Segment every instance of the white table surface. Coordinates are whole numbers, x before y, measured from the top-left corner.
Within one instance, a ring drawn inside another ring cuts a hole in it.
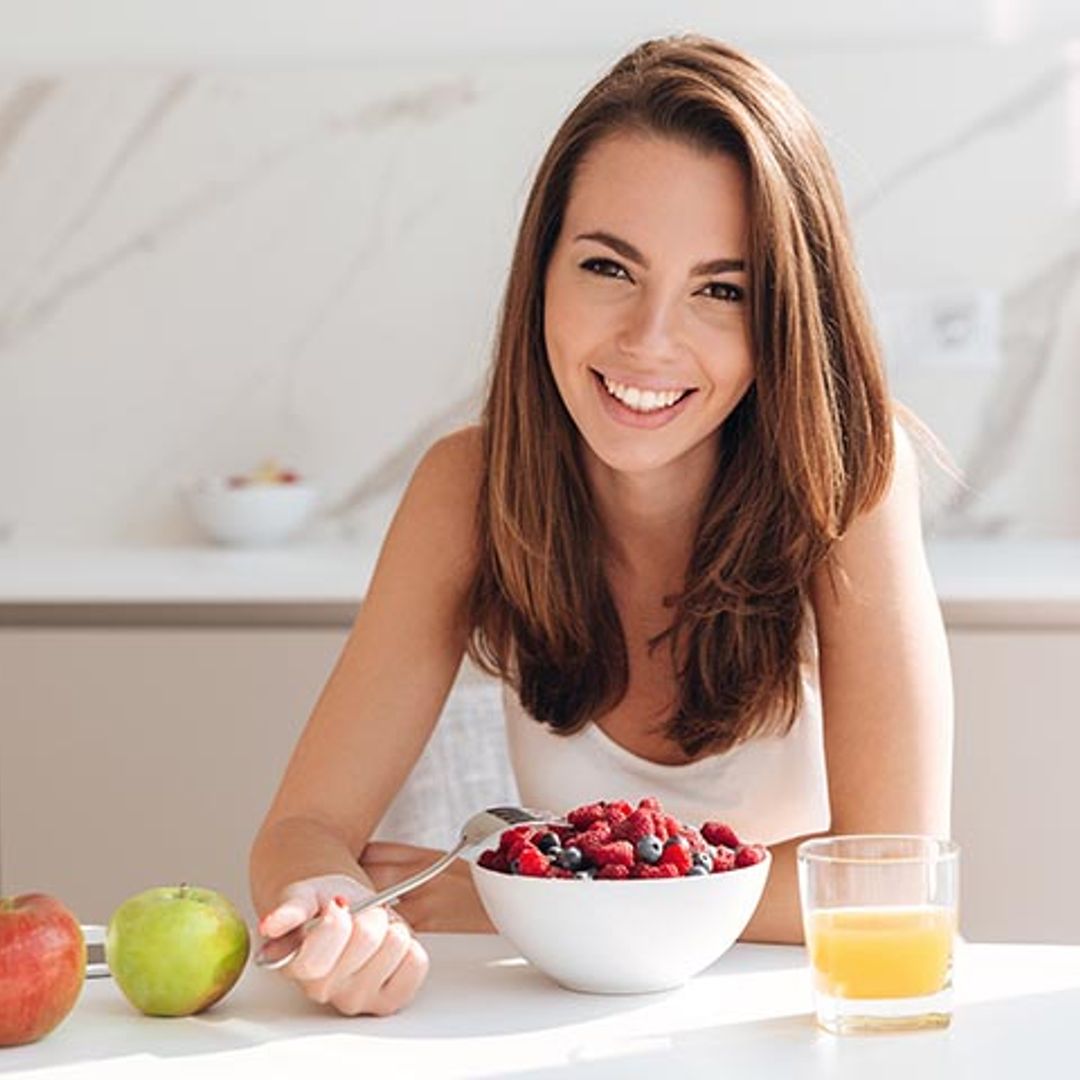
[[[421,935],[433,962],[428,979],[417,998],[395,1016],[347,1018],[308,1002],[283,976],[250,967],[227,999],[199,1017],[154,1020],[134,1012],[109,978],[89,981],[73,1013],[45,1039],[31,1046],[0,1050],[0,1074],[47,1080],[153,1080],[160,1077],[297,1077],[315,1080],[352,1080],[506,1076],[657,1077],[816,1077],[900,1080],[1076,1077],[1080,1072],[1080,946],[960,944],[955,966],[956,1006],[952,1027],[939,1031],[835,1037],[813,1023],[805,950],[797,947],[738,944],[711,968],[678,990],[649,995],[593,996],[562,990],[522,960],[505,940],[494,935]]]

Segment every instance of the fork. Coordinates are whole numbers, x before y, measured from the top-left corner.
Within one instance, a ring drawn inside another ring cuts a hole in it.
[[[396,884],[350,905],[347,910],[352,916],[380,903],[392,904],[400,897],[430,880],[441,872],[461,853],[482,843],[509,826],[532,823],[565,822],[564,818],[550,812],[511,806],[498,806],[485,809],[474,814],[465,823],[455,846],[426,868]],[[255,964],[268,970],[277,970],[292,961],[299,951],[308,932],[322,921],[322,915],[317,915],[280,937],[265,941],[254,957]]]

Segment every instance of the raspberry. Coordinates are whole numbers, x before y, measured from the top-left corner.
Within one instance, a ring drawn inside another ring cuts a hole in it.
[[[550,877],[550,863],[544,854],[531,844],[524,844],[513,861],[517,873],[524,876],[543,877]]]
[[[569,823],[579,829],[585,829],[594,822],[605,820],[605,802],[595,802],[572,809],[566,816]]]
[[[732,849],[739,849],[741,843],[731,826],[721,822],[707,821],[701,827],[701,833],[708,843],[715,846],[723,845]]]
[[[765,859],[765,850],[763,846],[755,844],[740,847],[735,854],[735,867],[740,868],[758,864]]]
[[[517,836],[510,839],[504,852],[503,853],[508,863],[517,858],[521,851],[526,846],[535,846],[529,838]]]
[[[596,843],[605,843],[610,841],[613,837],[613,832],[612,827],[607,821],[594,821],[587,829],[579,833],[575,840],[576,841],[588,838],[589,841]]]
[[[657,812],[662,814],[663,810],[660,801],[655,797],[648,796],[643,798],[639,801],[638,808]]]
[[[691,868],[693,864],[691,855],[689,850],[674,842],[669,841],[665,846],[658,865],[673,865],[676,869],[679,876],[685,875]]]
[[[499,850],[508,855],[513,848],[519,847],[521,843],[531,840],[535,831],[533,827],[528,825],[517,825],[503,831],[499,841]]]
[[[699,831],[695,828],[691,826],[686,826],[681,830],[680,835],[686,839],[689,845],[691,852],[703,853],[707,853],[707,844]]]
[[[620,864],[610,863],[601,866],[596,875],[597,879],[628,879],[631,875],[630,867]]]
[[[548,876],[556,878],[568,879],[572,879],[575,877],[574,873],[558,865],[551,865],[549,868],[549,872]]]
[[[634,862],[634,847],[627,841],[617,841],[609,843],[582,843],[582,853],[599,868],[608,865],[622,865],[628,867],[632,866]]]
[[[669,837],[678,835],[683,828],[682,823],[674,816],[666,813],[663,817],[663,821]]]
[[[627,818],[633,813],[633,808],[630,803],[620,800],[606,804],[604,818],[610,825],[614,827]]]
[[[478,864],[482,867],[491,870],[506,873],[509,869],[509,865],[503,853],[496,850],[493,849],[482,852],[478,859]]]
[[[712,855],[713,861],[712,872],[716,873],[728,871],[734,869],[736,865],[736,855],[735,851],[728,847],[721,845],[714,849]]]
[[[680,876],[678,868],[671,863],[661,863],[654,865],[638,863],[631,869],[631,877],[639,879],[651,879],[672,878]]]
[[[624,820],[618,823],[612,830],[613,838],[635,843],[644,836],[652,836],[656,834],[655,822],[652,814],[645,810],[639,809],[634,811]]]

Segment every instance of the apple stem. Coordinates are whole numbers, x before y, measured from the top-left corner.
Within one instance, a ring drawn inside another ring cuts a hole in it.
[[[188,883],[182,881],[179,891],[179,899],[185,899],[187,895],[188,887]]]

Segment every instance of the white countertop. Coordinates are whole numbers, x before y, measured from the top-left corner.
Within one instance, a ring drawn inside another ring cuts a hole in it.
[[[0,548],[0,603],[150,603],[359,603],[373,572],[378,551],[357,546],[331,545],[245,549],[210,547]]]
[[[348,623],[366,589],[378,555],[376,547],[336,545],[247,550],[206,547],[143,548],[0,548],[0,615],[6,623],[41,620],[48,609],[58,622],[77,609],[121,607],[146,613],[155,608],[192,609],[194,621],[226,608],[245,611],[254,622],[304,611],[315,621]],[[950,625],[1049,625],[1080,626],[1080,541],[939,540],[928,543],[928,558],[946,618]]]
[[[814,1025],[805,950],[799,947],[738,944],[709,969],[678,990],[649,995],[597,996],[564,991],[522,960],[503,938],[493,935],[420,935],[431,956],[431,974],[415,1000],[395,1016],[347,1018],[308,1002],[283,976],[250,967],[230,996],[202,1016],[156,1020],[136,1014],[109,979],[90,980],[72,1014],[44,1040],[29,1046],[0,1050],[0,1073],[42,1080],[154,1080],[165,1077],[355,1077],[406,1080],[416,1077],[548,1077],[554,1074],[595,1078],[743,1076],[795,1080],[802,1077],[1004,1079],[1074,1075],[1080,1039],[1080,946],[959,944],[954,975],[956,1006],[952,1025],[945,1030],[886,1035],[834,1037]]]

